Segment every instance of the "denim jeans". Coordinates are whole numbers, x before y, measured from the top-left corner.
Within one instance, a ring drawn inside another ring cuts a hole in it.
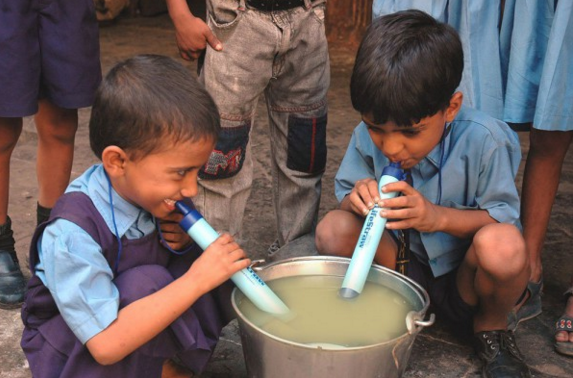
[[[200,172],[199,193],[193,202],[216,230],[229,232],[240,240],[244,210],[251,191],[253,176],[253,165],[249,140],[259,96],[264,93],[269,116],[271,151],[272,192],[277,224],[279,245],[282,245],[314,230],[317,220],[321,191],[321,180],[326,162],[327,91],[330,83],[329,55],[324,26],[325,0],[305,1],[305,6],[281,11],[260,11],[246,6],[244,0],[210,0],[208,4],[208,24],[224,47],[220,53],[208,48],[200,78],[217,104],[221,116],[222,132],[208,162]]]

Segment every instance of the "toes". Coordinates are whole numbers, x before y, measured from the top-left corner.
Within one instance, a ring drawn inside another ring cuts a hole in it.
[[[558,342],[562,342],[573,341],[573,333],[569,334],[569,333],[564,331],[560,331],[555,333],[555,340]]]

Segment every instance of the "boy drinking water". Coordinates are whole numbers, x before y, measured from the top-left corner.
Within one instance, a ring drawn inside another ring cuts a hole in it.
[[[31,243],[30,264],[33,271],[22,312],[25,327],[21,343],[34,377],[181,377],[201,372],[210,357],[223,327],[232,318],[229,277],[251,263],[230,235],[222,235],[202,253],[175,223],[183,217],[175,212],[175,202],[195,196],[197,192],[197,172],[209,158],[220,129],[218,111],[212,99],[183,66],[166,57],[145,55],[132,58],[115,66],[106,77],[97,94],[90,120],[90,144],[101,164],[94,165],[72,183],[53,210],[48,221],[38,228]],[[170,221],[159,227],[157,219]]]
[[[322,254],[351,257],[366,215],[376,203],[384,209],[380,215],[389,219],[375,256],[375,263],[395,268],[399,248],[406,248],[407,274],[427,290],[438,315],[472,338],[483,365],[483,377],[529,377],[530,373],[516,344],[513,333],[507,330],[507,316],[524,292],[529,275],[525,245],[519,229],[519,197],[514,181],[520,160],[520,147],[516,136],[505,123],[462,105],[463,94],[456,91],[463,71],[463,56],[461,43],[455,30],[422,12],[411,10],[388,15],[375,20],[367,31],[358,52],[351,80],[352,105],[362,114],[363,121],[356,128],[335,179],[335,189],[341,208],[329,212],[318,225],[316,239],[317,250]],[[391,162],[400,162],[411,180],[385,185],[383,192],[400,192],[402,196],[380,200],[377,183],[384,167]]]

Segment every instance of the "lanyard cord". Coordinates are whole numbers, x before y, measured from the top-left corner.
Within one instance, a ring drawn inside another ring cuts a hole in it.
[[[442,174],[441,170],[442,168],[445,150],[445,140],[449,132],[450,128],[450,124],[446,123],[444,127],[443,133],[440,142],[440,158],[438,168],[438,196],[436,204],[440,206],[442,194]]]
[[[110,207],[111,211],[113,227],[114,227],[115,236],[118,242],[118,252],[114,267],[114,271],[117,275],[118,269],[118,267],[121,256],[122,250],[122,244],[117,227],[115,216],[114,205],[113,207],[112,189],[111,182],[106,172],[105,175],[108,182],[108,187]]]

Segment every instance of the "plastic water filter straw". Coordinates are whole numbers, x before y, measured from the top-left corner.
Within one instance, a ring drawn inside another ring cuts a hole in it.
[[[284,315],[288,314],[290,310],[281,300],[250,267],[248,267],[234,274],[231,279],[235,284],[256,307],[263,311],[276,315]],[[219,234],[212,228],[198,211],[190,208],[184,203],[179,201],[175,203],[179,211],[183,213],[184,217],[179,224],[203,250],[204,250],[219,237]]]
[[[376,204],[368,213],[361,231],[348,268],[340,290],[339,291],[339,296],[345,299],[352,299],[358,296],[362,291],[385,227],[387,219],[380,216],[382,209]],[[397,196],[398,192],[382,193],[382,187],[390,183],[399,181],[404,178],[404,172],[400,167],[400,163],[391,163],[384,168],[378,186],[381,199],[388,199]]]

